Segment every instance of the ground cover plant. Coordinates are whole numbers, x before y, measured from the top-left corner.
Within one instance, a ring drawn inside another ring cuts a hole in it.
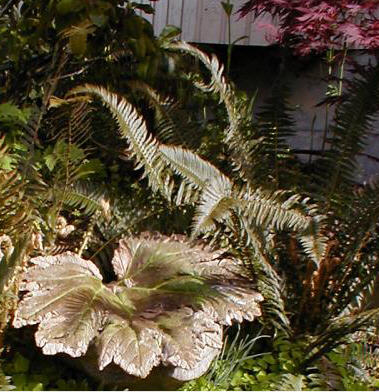
[[[0,254],[1,334],[3,347],[0,378],[3,389],[101,389],[117,376],[122,378],[111,387],[158,387],[152,368],[163,362],[171,376],[184,380],[198,378],[181,386],[183,390],[377,389],[376,355],[367,333],[379,312],[371,293],[378,271],[378,183],[355,185],[356,158],[363,150],[367,136],[371,131],[379,109],[379,66],[364,67],[338,90],[334,119],[330,122],[323,150],[306,162],[299,160],[287,139],[296,133],[286,86],[278,82],[264,107],[254,108],[254,100],[231,84],[217,58],[183,42],[172,41],[178,30],[169,28],[156,40],[149,25],[135,14],[139,4],[128,4],[118,15],[111,3],[98,1],[96,14],[80,2],[67,2],[77,7],[75,16],[61,1],[46,9],[36,0],[34,8],[10,8],[2,10],[2,26],[19,44],[5,50],[5,80],[1,84],[7,101],[0,105],[1,142],[0,151]],[[17,71],[36,58],[43,74],[29,73],[25,97],[22,84],[17,87]],[[154,78],[168,63],[176,65],[173,73],[162,76],[164,83]],[[47,29],[33,30],[33,19],[36,15],[45,21]],[[123,56],[132,60],[121,84]],[[149,353],[139,355],[138,347],[147,349],[142,337],[149,339]],[[127,376],[146,377],[147,384],[138,384]],[[238,332],[221,326],[243,322]],[[360,362],[363,347],[370,352],[369,360]],[[12,53],[27,42],[31,51]],[[125,42],[114,38],[120,28],[125,34]],[[182,339],[179,323],[192,338]],[[104,75],[91,72],[102,63]],[[180,385],[166,383],[163,389],[177,389]],[[68,353],[56,358],[44,354]],[[35,325],[15,330],[12,326]],[[82,361],[69,358],[86,355]],[[141,234],[145,230],[163,234]],[[197,336],[205,326],[208,333]]]

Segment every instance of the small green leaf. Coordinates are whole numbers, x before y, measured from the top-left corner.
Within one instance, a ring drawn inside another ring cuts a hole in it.
[[[259,382],[260,380],[260,382],[265,380],[267,376],[267,373],[263,370],[262,370],[256,374],[256,377]]]
[[[8,102],[5,103],[1,104],[0,105],[0,121],[7,121],[11,120],[20,122],[24,124],[26,124],[28,119],[27,112],[20,109],[15,105]]]
[[[159,38],[166,40],[169,40],[177,36],[181,33],[181,29],[179,27],[172,25],[168,25],[166,26],[165,26],[160,35]]]
[[[294,372],[295,368],[295,367],[292,361],[287,361],[282,364],[282,369],[290,373]]]
[[[135,4],[135,8],[141,10],[147,14],[154,14],[155,12],[154,8],[150,5],[149,4],[145,4],[133,3],[134,6]]]
[[[49,170],[49,171],[53,171],[55,166],[57,162],[57,157],[53,154],[49,154],[45,156],[44,159],[46,165]]]
[[[232,4],[228,1],[226,2],[221,2],[223,8],[227,16],[230,17],[232,13],[234,5]]]
[[[243,376],[243,371],[241,370],[237,370],[234,374],[232,378],[231,383],[232,386],[236,386],[239,385],[241,380]]]
[[[0,169],[4,170],[5,171],[11,171],[13,168],[15,163],[15,159],[8,155],[5,155],[0,157]]]
[[[91,19],[92,23],[98,27],[102,27],[106,24],[108,20],[108,16],[103,14],[97,13],[92,13],[88,16],[90,16],[90,21]]]
[[[30,362],[30,361],[26,358],[21,355],[22,354],[16,353],[13,361],[14,363],[14,369],[15,373],[23,373],[28,371]]]
[[[58,14],[65,15],[69,13],[74,13],[79,11],[84,7],[84,3],[80,0],[60,0],[57,5],[57,10]]]
[[[270,364],[275,364],[276,362],[276,361],[272,354],[266,354],[268,355],[264,355],[262,358],[264,361]]]
[[[26,374],[22,373],[20,374],[16,374],[12,375],[12,379],[13,383],[16,387],[16,390],[27,390],[25,387],[27,382],[27,378]]]

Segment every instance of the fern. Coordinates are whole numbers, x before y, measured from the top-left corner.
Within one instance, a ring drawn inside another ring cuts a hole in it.
[[[215,55],[209,56],[194,46],[184,42],[176,41],[175,42],[167,43],[166,48],[170,50],[182,51],[193,56],[198,59],[204,64],[211,74],[211,80],[208,84],[204,82],[195,80],[194,84],[203,91],[217,94],[219,96],[220,102],[223,102],[227,110],[229,122],[229,127],[227,133],[227,140],[231,140],[234,136],[234,132],[238,127],[241,119],[244,113],[240,113],[236,104],[236,98],[233,90],[229,83],[227,83],[224,73],[224,67],[219,62]]]
[[[379,77],[378,66],[371,68],[368,72],[364,73],[362,77],[354,79],[347,90],[345,100],[337,107],[335,117],[334,123],[331,128],[332,135],[331,142],[331,146],[323,163],[326,170],[333,175],[328,179],[323,179],[322,184],[325,188],[329,199],[333,200],[335,194],[343,197],[346,190],[346,184],[349,185],[353,183],[356,174],[357,162],[357,155],[362,152],[366,144],[368,133],[372,127],[379,109]]]
[[[109,216],[110,212],[109,198],[107,195],[106,189],[96,186],[92,183],[87,181],[88,182],[81,182],[77,183],[71,187],[65,192],[64,203],[71,208],[77,208],[81,209],[83,214],[88,215],[92,215],[99,211],[105,216]]]
[[[253,223],[261,226],[274,226],[278,231],[286,228],[302,232],[308,230],[308,233],[304,233],[304,239],[305,249],[314,260],[319,261],[323,254],[324,241],[319,235],[320,226],[316,222],[322,222],[322,217],[316,214],[314,206],[308,206],[309,211],[315,216],[307,214],[302,211],[309,201],[297,195],[293,195],[285,199],[283,191],[269,192],[258,189],[252,191],[248,188],[238,192],[235,185],[230,180],[211,164],[199,158],[196,154],[176,147],[172,148],[164,146],[159,148],[163,155],[164,159],[168,161],[174,171],[181,175],[187,180],[192,182],[195,186],[203,188],[195,219],[195,232],[214,228],[214,221],[222,222],[229,216],[231,209],[238,209],[250,225]],[[293,208],[301,205],[300,209]]]
[[[322,331],[320,331],[317,337],[312,344],[308,346],[309,353],[306,358],[305,357],[299,368],[304,369],[328,352],[329,352],[343,343],[345,343],[350,335],[355,332],[362,330],[372,323],[376,319],[379,317],[379,309],[375,309],[367,311],[354,315],[355,314],[340,317],[330,320],[329,326]]]
[[[281,375],[279,379],[280,380],[275,381],[272,386],[273,390],[288,391],[298,391],[307,390],[306,376],[300,374],[296,375],[297,374],[284,373],[286,374]]]
[[[215,55],[209,56],[192,45],[182,42],[174,42],[167,45],[168,50],[179,50],[191,55],[203,63],[210,73],[211,79],[209,83],[199,80],[199,76],[193,79],[194,85],[202,91],[216,95],[220,102],[224,104],[227,114],[228,124],[224,132],[224,142],[231,154],[231,159],[235,170],[244,181],[248,180],[252,185],[256,183],[252,169],[252,159],[255,155],[257,150],[263,139],[257,133],[256,126],[253,121],[253,108],[255,97],[250,100],[240,93],[238,94],[227,80],[224,74],[224,69]]]
[[[154,113],[153,129],[156,136],[161,142],[172,145],[179,145],[188,148],[195,148],[199,146],[201,139],[198,126],[194,124],[186,108],[181,107],[180,103],[171,98],[164,97],[156,91],[146,84],[140,81],[132,81],[129,84],[133,91],[139,92],[147,101]]]
[[[283,281],[274,268],[273,251],[267,243],[267,233],[263,233],[257,226],[248,224],[245,219],[239,220],[243,226],[241,228],[242,233],[246,235],[246,244],[251,246],[253,250],[253,254],[248,256],[245,262],[255,276],[257,281],[257,287],[265,298],[265,302],[262,305],[262,312],[273,326],[288,336],[291,332],[291,324],[285,306],[285,301],[283,289]]]
[[[289,138],[295,135],[294,123],[295,124],[292,114],[294,110],[289,104],[289,90],[284,85],[279,84],[274,86],[271,97],[267,99],[265,103],[260,109],[256,117],[258,136],[262,137],[262,141],[259,145],[252,160],[252,170],[256,182],[267,182],[267,179],[273,181],[275,185],[280,187],[292,185],[298,181],[299,170],[295,170],[297,162],[295,157],[289,145]]]
[[[379,218],[379,182],[366,186],[362,194],[357,196],[355,202],[352,203],[354,208],[347,220],[339,223],[343,228],[339,234],[340,240],[344,246],[344,258],[336,270],[333,284],[328,289],[327,295],[334,298],[332,309],[335,313],[342,312],[345,307],[349,305],[353,299],[357,295],[373,282],[379,270],[377,251],[379,244],[379,237],[376,231]]]
[[[85,86],[76,88],[70,92],[68,97],[79,94],[94,94],[101,98],[110,109],[115,118],[118,123],[121,135],[129,141],[130,145],[130,156],[135,158],[137,162],[136,169],[144,168],[144,176],[148,176],[149,182],[155,192],[159,190],[169,198],[171,197],[171,184],[168,178],[163,171],[164,168],[161,161],[157,158],[158,150],[158,142],[149,134],[145,123],[131,104],[124,99],[113,93],[111,93],[104,88],[91,85],[83,85]]]

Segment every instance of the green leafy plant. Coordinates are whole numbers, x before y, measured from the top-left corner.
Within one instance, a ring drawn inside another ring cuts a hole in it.
[[[256,354],[242,360],[238,363],[238,367],[233,369],[226,383],[222,385],[217,383],[218,374],[209,372],[197,380],[185,384],[182,390],[374,390],[377,380],[368,376],[355,356],[351,354],[356,343],[350,343],[329,352],[326,356],[315,362],[307,369],[300,372],[298,366],[306,354],[307,340],[298,339],[293,343],[282,335],[277,335],[266,347],[271,346],[271,352]],[[258,352],[263,348],[259,346]]]
[[[182,390],[231,390],[236,384],[232,384],[235,377],[241,373],[240,369],[245,366],[246,362],[255,358],[260,357],[265,353],[251,354],[256,343],[260,339],[268,337],[267,335],[258,335],[252,339],[249,335],[242,337],[241,331],[239,328],[233,339],[227,339],[231,336],[227,336],[224,343],[223,348],[219,355],[214,361],[212,365],[206,374],[195,380],[190,381],[183,385]]]
[[[16,390],[27,390],[31,391],[50,390],[96,390],[95,385],[90,383],[80,375],[76,375],[68,368],[61,363],[55,363],[52,361],[46,361],[43,357],[39,357],[29,351],[29,355],[16,352],[10,359],[8,356],[4,366],[4,371],[8,379],[10,379]]]

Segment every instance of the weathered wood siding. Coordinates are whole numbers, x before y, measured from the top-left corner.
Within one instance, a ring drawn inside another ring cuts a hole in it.
[[[227,19],[221,5],[221,0],[161,0],[157,2],[151,2],[148,0],[139,1],[143,3],[149,4],[156,10],[154,15],[141,14],[153,24],[155,33],[158,35],[167,24],[178,26],[182,31],[180,39],[189,42],[223,44],[228,44]],[[269,44],[266,38],[270,31],[264,25],[272,21],[271,16],[262,16],[253,23],[252,13],[240,20],[235,13],[246,0],[233,0],[234,8],[234,14],[232,17],[231,37],[233,41],[243,36],[247,37],[237,43],[239,45],[255,45],[264,46]]]

